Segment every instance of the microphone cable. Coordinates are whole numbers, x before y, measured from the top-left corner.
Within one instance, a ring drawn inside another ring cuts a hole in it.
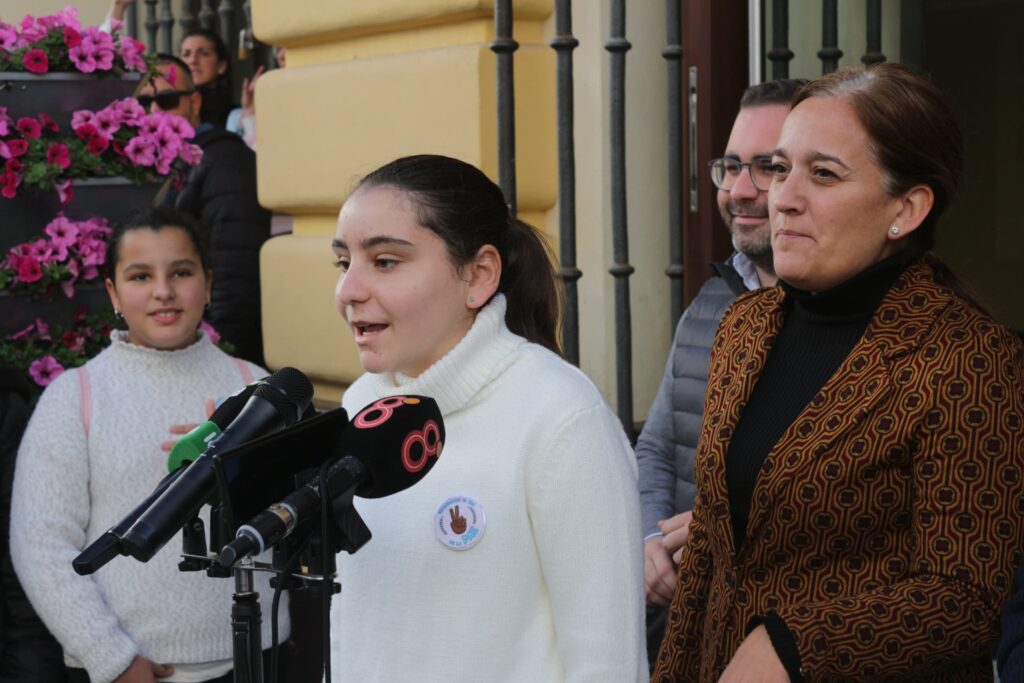
[[[301,557],[302,549],[300,545],[288,559],[283,573],[280,577],[274,591],[272,602],[271,616],[272,644],[270,658],[270,683],[278,683],[279,635],[279,627],[278,620],[279,614],[280,598],[285,586],[290,580],[290,576],[297,566]]]
[[[327,576],[327,567],[325,563],[322,579],[322,604],[323,652],[324,682],[331,683],[330,621],[330,604],[333,591],[333,579]],[[328,488],[328,477],[329,461],[321,465],[319,480],[321,502],[321,520],[322,552],[326,563],[326,553],[333,552],[334,544],[331,536],[330,511],[332,506]]]

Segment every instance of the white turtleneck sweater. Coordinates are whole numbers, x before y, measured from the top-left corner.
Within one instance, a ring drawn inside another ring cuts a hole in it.
[[[181,546],[180,533],[146,564],[120,556],[90,576],[78,576],[71,567],[72,558],[141,502],[167,473],[167,455],[159,445],[171,438],[170,425],[204,421],[206,399],[228,396],[245,384],[238,364],[201,334],[195,344],[178,351],[159,351],[127,343],[125,333],[113,332],[111,345],[86,365],[91,392],[91,416],[88,434],[83,426],[79,372],[66,371],[46,388],[31,418],[18,453],[12,501],[10,545],[15,568],[33,606],[64,649],[68,665],[86,669],[93,683],[107,683],[122,673],[137,654],[156,662],[187,665],[181,669],[206,670],[189,664],[215,663],[232,658],[230,612],[234,587],[232,579],[211,579],[203,572],[180,572],[177,567]],[[267,573],[257,573],[256,584],[263,596],[263,644],[270,646],[270,592]],[[287,602],[281,601],[281,641],[289,637]],[[267,372],[250,364],[254,377]],[[186,675],[161,680],[196,680]]]
[[[346,391],[342,405],[353,415],[366,405],[389,394],[417,394],[435,397],[445,420],[446,440],[441,456],[424,479],[406,491],[381,499],[355,501],[374,538],[355,555],[338,555],[342,591],[331,608],[333,682],[474,681],[530,683],[646,681],[642,553],[635,462],[622,428],[595,387],[582,373],[546,349],[511,333],[504,324],[505,300],[500,294],[479,313],[473,326],[455,348],[416,378],[390,374],[364,374]],[[477,543],[466,550],[451,550],[438,540],[435,529],[450,526],[451,508],[442,505],[455,496],[474,500],[478,509],[459,508],[461,517],[482,522]]]

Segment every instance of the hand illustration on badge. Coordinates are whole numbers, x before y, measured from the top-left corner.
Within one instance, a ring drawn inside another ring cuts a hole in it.
[[[467,519],[461,516],[459,506],[457,505],[449,509],[451,521],[450,527],[453,533],[460,535],[466,532],[467,528]]]

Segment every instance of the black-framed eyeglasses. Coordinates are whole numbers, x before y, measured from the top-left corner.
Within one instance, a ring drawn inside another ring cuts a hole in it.
[[[749,162],[741,162],[737,159],[729,158],[721,158],[710,160],[709,165],[712,181],[717,188],[724,191],[730,191],[745,167],[749,170],[750,178],[755,188],[761,191],[767,191],[773,178],[771,157],[758,157]]]
[[[158,108],[164,111],[169,111],[178,107],[181,97],[189,95],[195,92],[195,90],[177,91],[179,90],[166,90],[150,95],[138,95],[136,98],[142,108],[148,111],[155,101]]]

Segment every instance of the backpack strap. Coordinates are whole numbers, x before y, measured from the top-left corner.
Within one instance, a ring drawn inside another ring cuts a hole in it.
[[[253,382],[254,378],[252,370],[246,362],[237,358],[233,358],[238,367],[243,379],[245,385],[251,384]]]
[[[77,368],[80,386],[80,411],[82,424],[87,437],[88,436],[90,427],[91,417],[91,388],[88,373],[85,365]]]

